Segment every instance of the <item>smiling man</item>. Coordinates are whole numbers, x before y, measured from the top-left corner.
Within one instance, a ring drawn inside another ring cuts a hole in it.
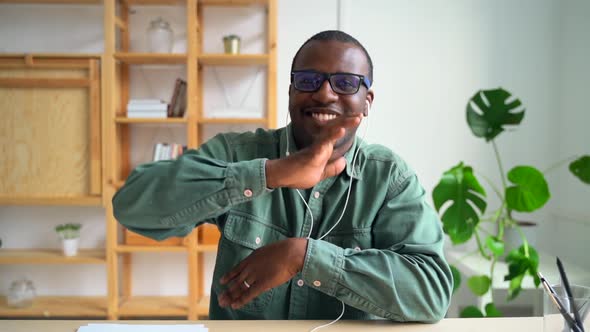
[[[425,201],[425,193],[414,173],[401,158],[383,146],[367,144],[355,136],[362,119],[368,116],[374,96],[372,89],[373,67],[369,54],[356,39],[341,31],[325,31],[315,35],[303,44],[293,59],[289,97],[289,113],[293,123],[277,130],[258,130],[254,133],[221,134],[174,161],[163,161],[141,165],[132,173],[113,199],[114,214],[121,224],[133,231],[160,240],[172,236],[185,236],[202,223],[215,223],[222,233],[212,282],[210,312],[210,319],[334,319],[344,310],[343,319],[367,319],[384,318],[399,321],[433,322],[443,318],[448,307],[453,284],[450,269],[443,256],[443,235],[437,215]]]

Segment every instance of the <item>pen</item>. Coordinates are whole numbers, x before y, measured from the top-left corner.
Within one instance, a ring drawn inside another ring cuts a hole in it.
[[[571,330],[575,332],[583,332],[576,322],[571,316],[564,308],[557,295],[555,291],[540,272],[537,273],[545,290],[547,291],[548,295],[559,311],[564,318]]]
[[[572,291],[563,266],[558,256],[556,262],[562,281],[565,290],[567,295],[571,310],[573,310],[575,320],[578,325],[583,332],[585,332],[584,328],[577,309],[576,306]]]

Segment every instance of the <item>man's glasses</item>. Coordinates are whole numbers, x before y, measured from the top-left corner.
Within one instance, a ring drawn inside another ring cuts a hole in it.
[[[357,93],[362,83],[368,88],[370,88],[371,84],[370,80],[364,76],[350,73],[325,73],[313,71],[304,71],[291,71],[291,83],[296,90],[304,92],[314,92],[320,89],[324,81],[328,80],[333,91],[342,95],[351,95]]]

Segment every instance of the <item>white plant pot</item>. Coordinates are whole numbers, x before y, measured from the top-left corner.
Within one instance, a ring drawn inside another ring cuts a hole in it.
[[[70,257],[72,256],[76,256],[78,251],[79,238],[75,238],[73,239],[66,239],[62,240],[62,244],[63,252],[64,255]]]

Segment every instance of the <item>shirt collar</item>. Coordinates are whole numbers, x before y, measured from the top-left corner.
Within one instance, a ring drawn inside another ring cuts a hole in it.
[[[353,173],[353,166],[352,164],[355,152],[361,143],[361,139],[355,136],[354,141],[351,147],[344,155],[346,161],[346,165],[345,170],[347,175],[354,179],[358,180],[362,180],[360,169],[359,160],[359,156],[356,157],[357,161],[355,166],[355,170]],[[279,143],[280,145],[279,149],[281,158],[286,156],[287,148],[287,141],[289,148],[289,153],[293,153],[297,151],[296,145],[292,134],[293,130],[292,127],[292,123],[290,123],[280,131]]]

